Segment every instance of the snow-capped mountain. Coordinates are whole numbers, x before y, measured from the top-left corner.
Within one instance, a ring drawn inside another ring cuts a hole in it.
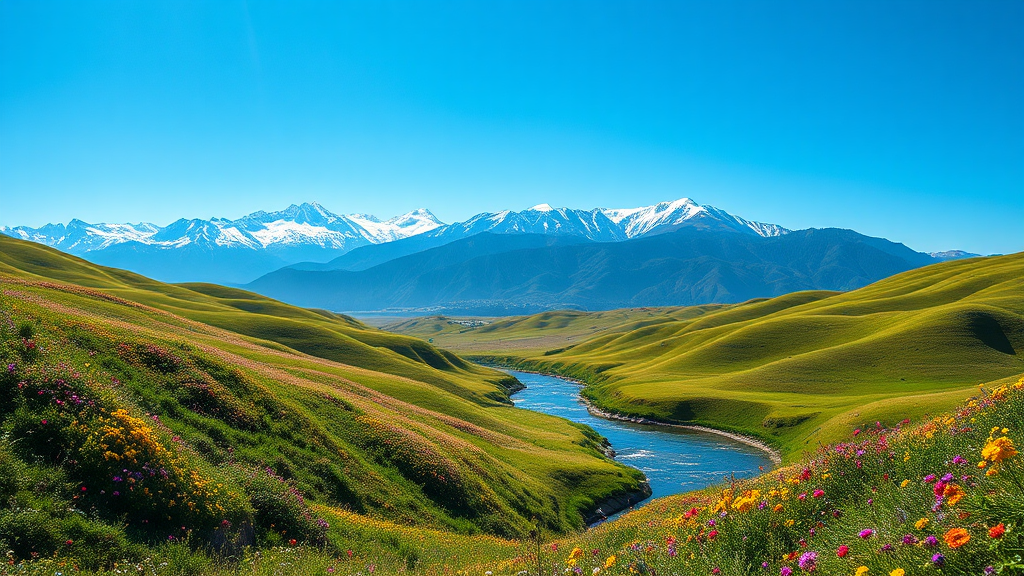
[[[741,232],[752,233],[764,237],[779,236],[790,231],[778,225],[749,221],[712,206],[698,204],[687,197],[671,202],[662,202],[651,206],[628,209],[602,209],[603,214],[621,227],[626,237],[633,238],[653,233],[661,233],[677,229],[682,226],[722,226]]]
[[[180,219],[164,227],[148,223],[130,224],[89,224],[77,219],[67,224],[50,224],[39,228],[19,227],[0,227],[0,233],[45,244],[100,264],[129,269],[165,281],[204,281],[224,283],[241,283],[283,266],[306,260],[327,261],[356,247],[401,239],[443,226],[427,209],[421,209],[384,221],[368,215],[336,215],[314,202],[290,206],[284,210],[275,212],[259,211],[235,220],[222,218],[200,219]]]
[[[547,204],[541,204],[520,212],[506,210],[496,213],[481,213],[464,222],[452,224],[435,230],[431,235],[451,240],[468,237],[483,232],[504,234],[525,233],[567,236],[580,236],[597,241],[618,241],[626,239],[621,228],[598,209],[588,211],[566,208],[555,209]]]
[[[258,211],[235,220],[222,218],[178,220],[164,227],[149,223],[127,224],[90,224],[76,219],[66,224],[49,224],[40,228],[0,227],[0,233],[48,245],[100,264],[128,269],[165,281],[202,281],[222,283],[245,283],[278,268],[302,263],[321,268],[355,249],[419,236],[416,242],[387,251],[392,257],[434,247],[484,232],[499,234],[533,234],[580,237],[599,242],[617,242],[686,227],[732,231],[766,237],[785,234],[789,231],[777,225],[749,221],[719,209],[686,198],[639,208],[581,210],[540,204],[525,210],[479,214],[463,222],[445,225],[424,208],[383,221],[369,214],[337,215],[314,202],[294,205],[277,212]],[[377,258],[362,259],[373,263]]]
[[[10,228],[0,226],[0,233],[45,244],[76,255],[109,248],[116,245],[130,242],[164,248],[181,248],[187,246],[234,248],[277,251],[298,247],[316,247],[332,250],[344,250],[371,243],[388,242],[425,232],[444,225],[424,208],[382,222],[373,216],[359,214],[344,216],[333,214],[315,202],[291,206],[279,212],[256,212],[235,220],[220,218],[204,219],[180,219],[163,228],[150,223],[128,224],[89,224],[76,219],[67,224],[51,224],[35,229],[22,226]]]
[[[947,251],[935,252],[929,253],[932,257],[942,261],[963,259],[977,257],[982,255],[959,250],[949,250]]]
[[[438,228],[430,233],[431,236],[453,239],[468,237],[481,232],[504,233],[528,233],[581,236],[596,241],[617,241],[676,230],[685,226],[725,229],[767,237],[785,234],[788,230],[778,225],[749,221],[712,206],[698,204],[687,198],[638,208],[584,210],[565,208],[556,209],[547,204],[541,204],[520,212],[506,211],[479,214],[466,221]]]

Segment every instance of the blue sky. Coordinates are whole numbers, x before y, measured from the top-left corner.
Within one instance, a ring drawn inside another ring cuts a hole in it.
[[[583,208],[636,206],[686,196],[752,219],[798,228],[836,226],[897,240],[924,251],[958,248],[987,253],[1024,250],[1024,2],[1002,2],[594,2],[49,2],[6,0],[0,8],[0,225],[35,225],[72,219],[168,223],[179,217],[230,217],[314,199],[338,213],[365,212],[384,217],[426,206],[444,221],[462,220],[476,213],[546,203]]]

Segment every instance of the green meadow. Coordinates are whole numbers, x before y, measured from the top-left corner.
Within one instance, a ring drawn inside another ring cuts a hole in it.
[[[1013,571],[1024,539],[1024,466],[1018,453],[1024,427],[1024,383],[1021,364],[1024,258],[1020,255],[946,263],[907,273],[849,293],[802,293],[733,305],[598,312],[555,312],[468,327],[440,318],[413,319],[382,332],[343,315],[294,307],[236,289],[200,284],[170,285],[86,262],[38,245],[0,237],[0,517],[1,574],[520,574],[787,574],[787,570],[833,574],[975,574],[984,569]],[[617,412],[726,429],[763,438],[783,450],[789,465],[757,478],[664,498],[594,529],[583,530],[581,514],[608,497],[638,489],[640,473],[605,457],[601,438],[584,425],[510,406],[508,395],[518,384],[503,373],[465,361],[458,354],[585,379],[590,401]]]
[[[251,527],[234,535],[245,541],[327,543],[316,509],[453,533],[522,536],[538,526],[558,534],[582,527],[582,515],[607,497],[636,490],[643,475],[604,456],[601,438],[589,429],[564,420],[511,407],[507,393],[517,382],[500,372],[475,366],[417,339],[384,333],[337,314],[299,309],[236,290],[209,286],[171,286],[91,264],[38,245],[0,238],[0,327],[5,402],[0,414],[2,462],[25,479],[54,478],[53,489],[29,494],[0,521],[0,536],[20,558],[58,553],[68,533],[107,535],[115,542],[108,554],[129,554],[132,543],[209,536],[221,523]],[[98,552],[85,563],[101,567],[110,557]],[[129,480],[146,492],[126,499]],[[39,527],[34,537],[18,533],[26,523]],[[162,476],[150,476],[158,461]]]
[[[561,311],[499,321],[472,328],[450,323],[444,318],[421,318],[385,326],[389,330],[431,339],[435,344],[485,362],[575,377],[587,383],[584,395],[598,407],[617,413],[674,423],[702,425],[754,436],[778,447],[788,459],[843,437],[858,423],[880,421],[886,423],[943,412],[977,391],[977,386],[1000,383],[1024,371],[1024,254],[945,262],[904,273],[848,293],[802,292],[739,304],[594,312]]]

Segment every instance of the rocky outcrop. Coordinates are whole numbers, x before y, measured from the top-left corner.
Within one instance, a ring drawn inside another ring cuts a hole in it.
[[[639,490],[613,496],[601,502],[590,512],[584,515],[585,522],[588,527],[606,520],[610,516],[634,506],[651,496],[652,491],[648,483],[645,481],[640,484]]]

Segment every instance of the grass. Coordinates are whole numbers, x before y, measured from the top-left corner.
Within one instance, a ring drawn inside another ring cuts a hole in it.
[[[584,394],[597,405],[610,411],[676,423],[699,424],[755,436],[777,446],[789,460],[846,435],[854,425],[867,421],[889,422],[944,411],[969,396],[978,384],[996,384],[1024,371],[1024,254],[941,263],[904,273],[848,293],[802,292],[742,304],[677,308],[616,310],[607,312],[552,312],[501,321],[474,328],[452,325],[436,318],[418,319],[387,326],[390,330],[432,339],[436,344],[490,362],[576,377],[588,383]]]
[[[911,272],[848,294],[805,293],[729,306],[550,315],[498,322],[479,328],[493,343],[516,337],[527,342],[504,359],[585,377],[612,399],[651,412],[675,406],[665,417],[720,427],[755,422],[756,432],[789,449],[790,465],[755,479],[661,499],[599,528],[579,532],[579,512],[606,495],[636,486],[636,472],[603,458],[594,432],[559,419],[509,407],[502,377],[407,337],[387,337],[343,316],[299,309],[218,287],[164,285],[15,242],[0,248],[0,532],[5,574],[354,574],[387,573],[440,574],[784,574],[799,572],[882,575],[1013,573],[1024,550],[1024,466],[1016,450],[1024,439],[1024,381],[1020,375],[1021,255],[951,263]],[[288,319],[317,326],[330,345],[317,356],[286,344]],[[439,366],[396,350],[406,345],[450,360]],[[582,341],[552,348],[532,347],[553,333]],[[823,440],[813,446],[792,442],[794,431]],[[198,314],[219,318],[218,325],[200,322]],[[253,336],[256,328],[268,330],[275,338]]]
[[[582,514],[607,497],[636,489],[642,475],[603,456],[601,440],[591,429],[508,405],[506,375],[477,367],[415,339],[384,334],[339,315],[293,308],[253,296],[261,310],[241,310],[246,294],[229,289],[162,285],[130,274],[94,266],[44,248],[5,240],[0,279],[0,375],[5,401],[0,409],[0,480],[8,483],[0,520],[0,536],[15,561],[64,554],[63,541],[84,542],[75,556],[83,567],[108,568],[115,559],[140,558],[167,538],[217,543],[222,525],[231,527],[231,540],[266,549],[292,540],[337,551],[356,539],[334,526],[328,538],[318,521],[343,515],[341,526],[377,522],[454,534],[523,535],[538,522],[549,531],[564,532],[582,527]],[[347,338],[360,347],[349,363],[303,353],[277,340],[252,337],[252,326],[278,328],[291,315],[331,332],[332,345]],[[215,315],[223,326],[244,325],[237,333],[171,312]],[[410,352],[446,359],[440,367],[399,352],[408,343]],[[375,549],[402,552],[401,544],[383,540]],[[109,549],[85,542],[110,541]],[[40,532],[26,538],[25,525]],[[93,286],[63,283],[70,278]]]
[[[913,426],[902,421],[890,429],[879,425],[855,430],[836,445],[824,446],[801,461],[758,478],[660,499],[615,521],[581,533],[561,537],[542,532],[535,538],[507,539],[409,527],[325,507],[315,507],[316,513],[330,521],[329,537],[345,544],[335,551],[304,544],[243,549],[231,557],[206,555],[186,542],[162,543],[147,549],[144,558],[119,564],[120,569],[154,574],[281,575],[347,574],[578,574],[781,575],[794,574],[939,575],[1014,574],[1021,569],[1020,553],[1024,546],[1024,508],[1024,462],[1017,451],[1024,439],[1024,380],[980,391],[977,396],[950,412]],[[73,554],[64,549],[54,558],[15,562],[8,567],[11,573],[28,574],[77,573]]]

